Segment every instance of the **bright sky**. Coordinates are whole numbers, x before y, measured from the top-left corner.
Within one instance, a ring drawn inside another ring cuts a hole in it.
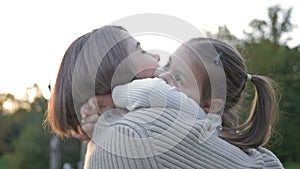
[[[294,39],[288,44],[292,47],[300,44],[300,1],[296,0],[248,0],[240,1],[229,0],[223,1],[219,0],[183,0],[179,1],[169,0],[157,0],[145,1],[135,0],[117,1],[111,0],[101,1],[83,0],[85,1],[73,0],[50,0],[46,1],[36,0],[9,0],[0,2],[0,20],[1,24],[0,29],[0,93],[5,93],[9,92],[15,94],[19,97],[23,96],[27,88],[37,83],[42,90],[45,96],[50,96],[47,87],[49,80],[54,84],[57,71],[65,51],[72,41],[83,34],[127,16],[145,13],[158,13],[171,15],[187,21],[198,28],[210,31],[216,33],[219,25],[226,25],[233,34],[240,38],[243,36],[243,30],[249,29],[248,24],[253,19],[267,19],[267,8],[276,4],[280,4],[285,9],[293,7],[292,22],[298,26],[291,35]],[[163,50],[173,50],[172,46],[166,46],[168,44],[145,38],[148,42],[143,42],[141,37],[141,41],[143,48],[156,49],[158,45]]]

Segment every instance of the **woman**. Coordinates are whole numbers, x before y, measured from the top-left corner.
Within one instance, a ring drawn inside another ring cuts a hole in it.
[[[111,93],[112,87],[117,85],[129,82],[135,78],[153,77],[153,73],[158,66],[159,56],[146,52],[141,48],[140,43],[130,36],[126,30],[120,27],[114,26],[105,26],[84,35],[75,40],[66,51],[60,66],[52,96],[48,104],[48,108],[45,121],[45,124],[50,126],[54,133],[62,138],[66,138],[74,135],[77,133],[85,133],[84,129],[80,126],[80,119],[79,110],[82,105],[89,98],[95,95]],[[87,152],[92,152],[88,148]]]
[[[110,93],[112,88],[118,84],[126,83],[136,78],[152,77],[154,72],[158,65],[159,56],[145,52],[134,38],[130,36],[124,28],[115,26],[106,26],[84,35],[75,40],[69,47],[64,56],[60,66],[52,96],[49,101],[45,124],[50,124],[50,126],[57,135],[61,137],[69,137],[76,133],[84,132],[83,131],[79,123],[80,115],[75,113],[75,112],[79,113],[79,109],[86,100],[94,95]]]

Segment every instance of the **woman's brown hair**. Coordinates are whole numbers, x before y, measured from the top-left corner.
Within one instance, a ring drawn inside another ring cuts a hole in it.
[[[121,27],[113,26],[105,26],[84,35],[75,40],[66,51],[61,63],[52,95],[49,101],[45,119],[44,125],[49,125],[54,133],[61,137],[69,137],[76,133],[83,132],[79,121],[80,119],[79,111],[82,104],[87,101],[87,99],[95,95],[104,94],[111,92],[112,84],[112,79],[116,70],[129,54],[127,46],[127,40],[131,37],[126,30]],[[117,83],[125,83],[130,81],[133,77],[128,69],[122,69],[120,77],[124,77]]]

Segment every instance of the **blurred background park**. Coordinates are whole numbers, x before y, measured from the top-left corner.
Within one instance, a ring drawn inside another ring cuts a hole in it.
[[[112,6],[98,4],[99,12],[105,8],[111,9],[106,14],[100,13],[97,21],[93,15],[93,24],[87,25],[86,19],[89,15],[81,15],[83,11],[78,3],[75,11],[71,9],[73,1],[64,4],[63,8],[58,9],[63,18],[59,23],[52,20],[59,18],[55,7],[60,5],[59,3],[45,5],[38,1],[23,2],[12,1],[0,17],[8,17],[0,29],[5,40],[1,39],[0,64],[1,68],[0,97],[0,169],[36,169],[47,168],[51,165],[61,168],[68,163],[73,168],[79,168],[82,155],[82,143],[75,139],[59,140],[52,135],[47,128],[42,127],[47,104],[50,94],[48,87],[54,84],[57,71],[62,57],[69,44],[77,37],[95,28],[108,24],[121,17]],[[276,126],[276,131],[266,147],[273,151],[288,169],[300,168],[300,49],[299,18],[295,21],[296,15],[295,9],[300,7],[295,1],[290,1],[287,6],[284,2],[276,1],[270,1],[261,8],[259,1],[251,1],[254,5],[250,7],[253,15],[248,11],[249,19],[243,19],[238,12],[229,20],[234,20],[236,26],[212,20],[216,24],[204,29],[207,35],[228,41],[237,47],[246,60],[250,73],[269,76],[277,82],[280,94],[280,118]],[[228,4],[219,8],[210,7],[211,11],[221,20],[224,12],[234,10],[234,5]],[[151,12],[164,13],[176,16],[176,12],[167,12],[173,8],[170,2],[165,12],[161,7],[157,10],[150,8],[145,9],[144,12]],[[243,105],[249,105],[254,93],[250,85],[248,88]],[[44,8],[49,5],[47,18],[40,18],[38,12],[42,12],[41,9],[35,10],[41,4]],[[128,9],[132,9],[133,13],[125,13],[124,15],[143,13],[143,10],[133,10],[137,8],[144,9],[138,5],[128,5]],[[29,16],[36,18],[27,23],[22,16],[27,10],[30,14],[30,9],[34,9]],[[10,17],[4,13],[11,9],[13,11],[18,12],[18,16]],[[256,15],[256,5],[258,9],[263,8],[263,18]],[[66,25],[69,29],[59,35],[55,35],[55,30],[64,30]],[[203,17],[209,18],[210,15],[204,16],[193,16],[200,22]],[[88,0],[82,8],[94,5]],[[27,55],[37,55],[35,59],[26,59]],[[242,19],[246,22],[246,26],[238,25]],[[70,28],[77,25],[81,25],[80,29]],[[201,0],[201,6],[205,6],[206,2]],[[57,164],[50,164],[52,160],[56,160]],[[194,5],[188,4],[186,8],[196,5],[194,0]],[[236,33],[237,25],[241,31]],[[74,13],[79,13],[76,17],[72,17]],[[48,20],[53,25],[49,28]],[[157,6],[159,1],[153,1]],[[4,3],[0,8],[6,8]],[[238,4],[245,8],[247,5]],[[69,8],[73,13],[68,14]],[[26,9],[27,6],[36,6]],[[16,58],[10,55],[19,55]],[[47,29],[42,28],[43,23]],[[181,19],[186,19],[183,14]],[[27,31],[32,28],[35,31]],[[47,55],[46,59],[41,56]],[[225,1],[229,3],[236,1]],[[39,30],[34,28],[37,25]],[[54,38],[44,38],[50,36]],[[133,2],[140,3],[138,0]],[[34,42],[29,40],[33,38]],[[26,72],[27,69],[32,71]],[[42,72],[41,76],[38,72]]]

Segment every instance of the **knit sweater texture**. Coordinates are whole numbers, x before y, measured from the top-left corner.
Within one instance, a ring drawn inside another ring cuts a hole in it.
[[[150,79],[136,80],[125,85],[118,86],[114,89],[112,94],[114,103],[119,109],[112,109],[103,113],[99,118],[95,126],[92,138],[88,145],[85,161],[85,169],[155,169],[169,168],[192,169],[198,168],[211,169],[235,169],[258,168],[268,168],[272,169],[283,168],[283,166],[276,156],[270,151],[262,147],[255,149],[249,149],[244,151],[220,138],[217,127],[221,125],[221,119],[219,115],[206,114],[199,106],[196,102],[158,78]]]

